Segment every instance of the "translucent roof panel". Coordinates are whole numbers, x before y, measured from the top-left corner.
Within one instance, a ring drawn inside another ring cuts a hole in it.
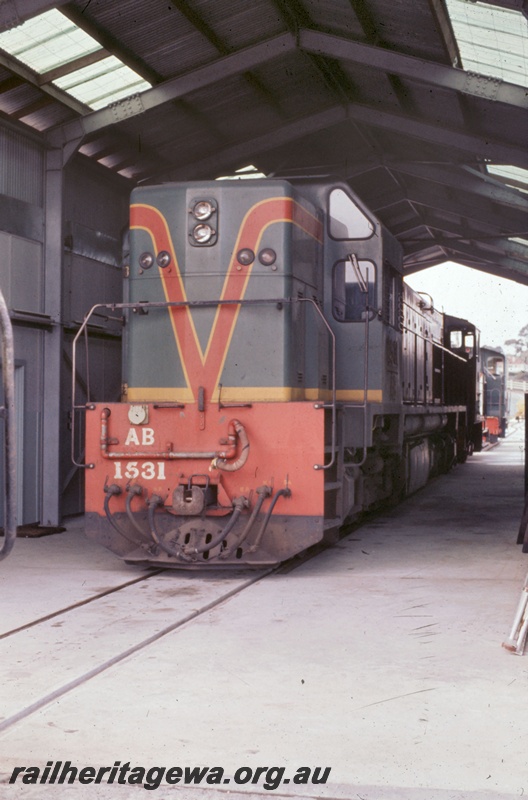
[[[54,84],[87,105],[94,109],[101,108],[111,102],[137,92],[150,88],[150,84],[142,79],[139,75],[125,65],[117,57],[111,56],[95,64],[80,69],[54,81]]]
[[[148,89],[151,85],[116,57],[110,56],[88,66],[76,70],[73,66],[83,57],[103,49],[100,43],[68,19],[58,9],[53,9],[27,21],[20,26],[0,34],[0,48],[39,74],[43,74],[60,67],[66,74],[54,80],[53,84],[92,109],[98,109],[132,94]],[[66,72],[67,65],[72,61],[72,72]]]
[[[500,177],[505,184],[516,188],[524,192],[528,192],[528,170],[512,166],[506,166],[488,165],[487,170],[490,175]]]
[[[98,50],[102,47],[95,39],[83,31],[55,8],[25,22],[16,28],[0,33],[0,47],[36,72],[41,74],[63,65],[68,62]]]
[[[528,86],[528,21],[522,12],[466,0],[447,0],[447,6],[459,48],[463,68],[468,71],[473,71],[519,85]]]

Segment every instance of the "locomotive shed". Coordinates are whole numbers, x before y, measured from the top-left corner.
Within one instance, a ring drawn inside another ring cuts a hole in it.
[[[0,496],[0,517],[22,526],[10,557],[0,564],[4,609],[0,631],[0,798],[130,798],[146,789],[123,782],[88,784],[8,782],[13,770],[69,761],[76,767],[221,766],[223,783],[159,785],[157,796],[220,800],[270,796],[389,800],[502,800],[528,792],[522,696],[526,680],[525,661],[503,650],[528,563],[515,542],[523,505],[524,429],[513,424],[498,446],[475,454],[393,508],[371,516],[317,555],[262,570],[165,570],[175,552],[154,546],[158,562],[146,568],[143,549],[126,563],[85,536],[95,518],[117,520],[118,553],[131,516],[155,537],[168,533],[159,522],[164,499],[153,494],[140,513],[134,480],[116,447],[117,406],[137,392],[132,414],[154,414],[139,391],[122,377],[123,341],[132,329],[135,355],[124,364],[134,372],[157,368],[146,331],[161,297],[191,308],[186,294],[142,294],[144,284],[135,283],[135,309],[120,309],[128,279],[162,272],[179,251],[153,249],[152,273],[142,213],[157,214],[169,230],[173,220],[155,200],[137,200],[130,225],[130,198],[166,182],[179,186],[253,172],[301,187],[303,180],[340,182],[384,245],[377,255],[340,252],[341,273],[353,268],[370,315],[370,284],[361,264],[378,257],[380,298],[382,265],[403,277],[451,261],[528,286],[527,0],[70,0],[0,0],[0,283],[14,335],[14,401],[4,400],[16,422],[16,492]],[[438,437],[411,460],[416,487],[427,470],[439,472],[475,443],[458,435],[460,399],[430,382],[434,409],[408,422]],[[398,492],[399,461],[381,478],[376,453],[367,464],[369,386],[364,387],[362,420],[352,414],[344,428],[363,431],[363,457],[350,451],[349,506],[355,505],[354,476],[365,464],[388,497]],[[255,502],[254,487],[242,498],[255,513],[304,497],[317,505],[318,475],[290,494],[289,473]],[[184,374],[200,426],[205,402],[229,409],[232,388],[269,388],[265,381],[208,388]],[[176,548],[180,568],[207,529],[214,562],[224,546],[233,559],[246,557],[243,529],[227,545],[212,522]],[[320,206],[297,203],[293,192],[280,208],[315,242],[326,231]],[[212,460],[241,461],[247,401],[226,418],[226,450]],[[337,453],[330,422],[337,405],[334,362],[334,399],[321,402],[320,461]],[[371,329],[393,314],[385,364],[393,368],[399,303],[390,292],[380,303]],[[174,488],[172,513],[190,502],[205,508],[209,478]],[[340,475],[326,481],[322,525],[339,519],[342,486]],[[259,446],[287,434],[292,404],[276,429],[260,414]],[[332,768],[327,783],[294,784],[295,768]],[[161,481],[166,455],[178,457],[170,441],[139,475]],[[404,437],[377,413],[378,442]],[[237,769],[267,767],[257,783],[236,781]],[[86,503],[86,463],[95,446],[99,458]],[[289,783],[264,786],[268,769],[285,767]],[[86,442],[79,403],[98,413]],[[139,446],[151,444],[145,416],[133,429]],[[229,480],[210,489],[221,512]],[[279,536],[265,517],[255,541]],[[437,331],[430,359],[450,348]],[[212,217],[228,219],[220,188]],[[113,459],[113,479],[99,479],[103,459]],[[256,247],[233,271],[261,260]],[[155,410],[181,405],[168,395]],[[375,402],[391,382],[384,373]],[[298,542],[307,527],[298,512]],[[315,342],[315,328],[308,327],[304,342]],[[407,406],[429,401],[406,395]],[[202,542],[201,565],[212,554]],[[371,371],[383,347],[375,344]],[[320,316],[321,298],[309,299]],[[309,429],[298,415],[297,430]]]

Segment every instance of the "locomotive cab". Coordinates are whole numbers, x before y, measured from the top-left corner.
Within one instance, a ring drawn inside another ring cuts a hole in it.
[[[482,449],[482,418],[480,414],[480,384],[479,379],[480,359],[479,332],[475,325],[465,320],[445,314],[444,341],[446,348],[457,357],[450,360],[448,379],[446,383],[446,401],[451,404],[457,404],[467,408],[464,426],[460,426],[459,433],[458,456],[459,460],[465,460],[468,454]]]
[[[496,443],[500,437],[505,437],[507,425],[506,390],[506,357],[502,351],[484,346],[481,350],[481,408],[484,426],[483,441],[489,443]]]

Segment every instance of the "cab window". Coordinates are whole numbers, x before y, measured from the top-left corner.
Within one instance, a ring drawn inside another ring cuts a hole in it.
[[[366,239],[371,237],[375,229],[374,225],[371,221],[355,203],[348,194],[341,189],[335,189],[331,191],[329,199],[329,232],[332,239],[341,240]]]
[[[449,334],[449,346],[451,350],[463,351],[461,353],[471,359],[475,355],[475,336],[473,332],[466,332],[459,330],[451,330]]]
[[[450,343],[449,345],[451,350],[462,349],[463,337],[462,331],[458,330],[451,330],[450,333]]]
[[[333,314],[336,319],[343,322],[358,322],[365,321],[366,315],[374,309],[376,296],[375,289],[376,270],[373,262],[365,260],[358,261],[351,258],[337,262],[334,266],[333,279]]]

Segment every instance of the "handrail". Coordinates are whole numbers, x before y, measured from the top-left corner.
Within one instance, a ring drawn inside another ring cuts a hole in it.
[[[92,307],[85,317],[73,340],[72,347],[72,407],[71,430],[71,458],[74,465],[80,468],[93,468],[93,465],[77,462],[75,456],[75,411],[86,410],[86,404],[76,404],[77,381],[76,352],[78,340],[84,333],[91,317],[98,309],[123,310],[142,310],[154,308],[165,309],[183,307],[213,307],[225,305],[276,305],[291,304],[297,302],[308,302],[314,307],[331,337],[332,347],[332,399],[331,404],[315,404],[319,408],[332,408],[332,426],[331,459],[328,464],[314,465],[314,469],[321,470],[326,470],[334,464],[337,449],[336,444],[336,348],[335,335],[319,306],[312,298],[291,298],[292,297],[227,300],[183,301],[157,301],[118,303],[97,304]],[[88,358],[85,368],[89,369]]]
[[[4,448],[5,452],[4,467],[4,540],[0,553],[0,560],[6,558],[13,548],[17,534],[17,496],[16,487],[17,467],[15,411],[14,346],[12,326],[7,306],[2,292],[0,292],[0,327],[2,335],[2,364],[4,399],[4,405],[0,410],[4,420]]]
[[[362,456],[359,462],[353,462],[354,467],[362,467],[366,462],[368,455],[368,450],[367,441],[368,437],[369,417],[367,413],[368,403],[369,377],[370,328],[370,314],[372,310],[369,304],[368,288],[369,284],[369,270],[367,265],[366,272],[366,280],[362,275],[356,255],[352,253],[348,256],[360,284],[360,291],[365,295],[364,326],[364,354],[363,377],[363,401],[360,403],[355,403],[352,407],[363,409],[363,439]],[[347,403],[345,409],[351,406]]]

